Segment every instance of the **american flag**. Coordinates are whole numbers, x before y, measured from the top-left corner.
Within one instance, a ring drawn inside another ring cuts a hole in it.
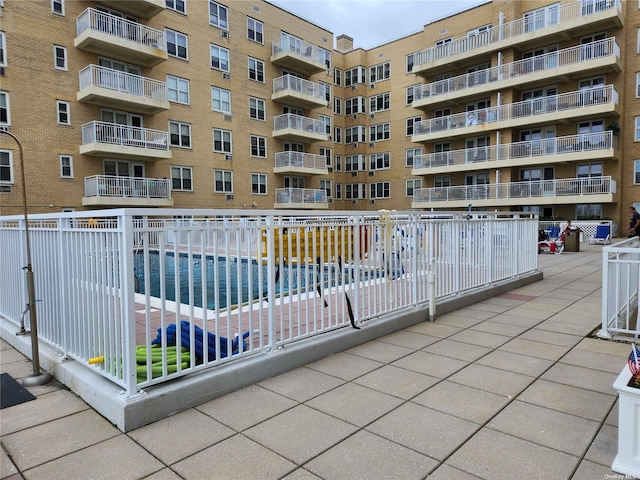
[[[632,344],[632,350],[628,358],[628,364],[631,372],[633,376],[640,376],[640,349],[634,344]]]

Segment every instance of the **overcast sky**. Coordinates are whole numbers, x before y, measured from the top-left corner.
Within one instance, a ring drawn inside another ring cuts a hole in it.
[[[367,49],[394,39],[422,30],[423,26],[431,21],[483,2],[479,0],[269,0],[270,2],[333,32],[334,37],[345,33],[354,39],[354,47],[360,46]]]

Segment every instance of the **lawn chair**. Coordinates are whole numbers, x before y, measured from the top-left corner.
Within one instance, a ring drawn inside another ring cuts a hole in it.
[[[600,224],[602,225],[597,225],[595,234],[592,237],[589,242],[589,244],[604,244],[611,243],[610,232],[610,226],[606,224]]]
[[[539,237],[538,246],[538,253],[562,254],[564,247],[564,236],[561,232],[559,227],[553,226],[544,231],[544,238]]]

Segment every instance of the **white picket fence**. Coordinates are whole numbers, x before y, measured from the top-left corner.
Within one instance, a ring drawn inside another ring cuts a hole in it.
[[[40,339],[120,386],[131,396],[143,387],[260,353],[273,351],[312,336],[329,334],[337,329],[363,327],[370,319],[434,304],[438,300],[472,291],[537,271],[537,218],[534,214],[472,213],[320,212],[248,211],[190,210],[119,209],[29,216],[29,224]],[[21,217],[0,217],[0,315],[18,325],[28,297],[22,270],[25,264],[24,222]],[[178,360],[167,346],[174,342],[183,352]],[[163,345],[157,350],[150,348],[155,339]],[[172,328],[179,334],[172,339]]]

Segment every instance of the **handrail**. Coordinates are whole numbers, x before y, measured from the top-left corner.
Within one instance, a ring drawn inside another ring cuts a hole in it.
[[[313,133],[327,135],[325,122],[308,117],[301,116],[296,114],[287,113],[274,117],[274,130],[282,130],[287,128]]]
[[[166,82],[160,81],[114,69],[91,64],[80,71],[79,76],[80,90],[90,86],[94,86],[130,94],[165,101],[168,99]]]
[[[323,86],[305,79],[288,74],[274,79],[273,82],[273,92],[276,93],[286,90],[292,91],[316,98],[321,100],[325,100],[325,90]]]
[[[141,198],[171,198],[171,180],[165,179],[99,175],[95,175],[84,178],[85,190],[85,197],[118,197]]]
[[[283,35],[281,38],[277,39],[272,42],[272,55],[287,51],[306,58],[312,61],[325,64],[329,67],[331,63],[331,55],[329,51],[322,49],[291,35]]]
[[[287,188],[275,189],[275,204],[282,204],[301,203],[308,204],[327,203],[327,195],[324,189],[296,188],[291,187]]]
[[[82,126],[82,144],[85,145],[93,142],[136,147],[147,148],[157,150],[168,150],[168,132],[106,122],[92,121]]]
[[[287,151],[285,152],[279,152],[275,154],[275,167],[287,167],[292,166],[326,170],[327,166],[326,164],[327,160],[325,156],[321,155],[291,151]]]

